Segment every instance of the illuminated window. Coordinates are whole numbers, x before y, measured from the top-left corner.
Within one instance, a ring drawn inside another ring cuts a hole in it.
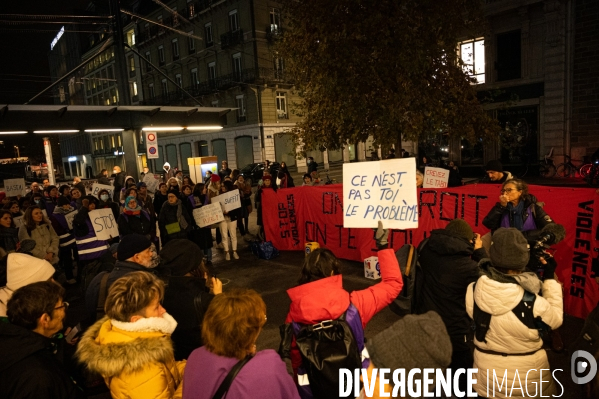
[[[485,55],[484,38],[466,41],[459,43],[459,55],[464,64],[464,69],[468,75],[475,78],[477,84],[485,83]]]

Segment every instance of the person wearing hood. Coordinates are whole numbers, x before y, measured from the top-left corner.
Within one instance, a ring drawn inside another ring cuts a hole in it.
[[[337,319],[352,307],[356,310],[363,330],[371,319],[393,301],[402,289],[403,282],[397,259],[393,250],[388,247],[388,230],[384,230],[380,220],[375,236],[380,266],[381,281],[363,290],[348,292],[342,287],[341,262],[329,249],[319,248],[311,252],[305,259],[297,286],[286,290],[291,302],[285,323],[293,322],[312,325],[319,323],[325,320]],[[293,336],[291,347],[291,362],[294,373],[297,377],[296,381],[300,390],[307,395],[312,393],[305,373],[297,373],[300,368],[304,369],[302,357]],[[359,351],[362,351],[363,342],[357,342]]]
[[[58,253],[59,251],[59,237],[49,221],[44,216],[42,212],[39,208],[31,207],[27,209],[23,218],[23,224],[19,230],[19,240],[31,239],[36,242],[36,246],[32,253],[36,258],[45,259],[55,266],[59,261]]]
[[[113,170],[114,180],[114,184],[113,201],[120,202],[120,193],[122,188],[125,187],[125,183],[126,173],[121,170],[120,166],[114,166]],[[85,195],[85,192],[82,192],[82,195]]]
[[[70,227],[66,217],[72,219],[74,210],[67,197],[61,196],[58,199],[56,208],[50,218],[53,227],[59,239],[59,257],[61,265],[67,279],[67,284],[76,284],[73,273],[73,257],[77,259],[76,243],[72,227],[72,220]]]
[[[480,234],[474,234],[470,225],[462,219],[454,219],[443,229],[432,230],[430,237],[419,248],[418,260],[420,264],[422,273],[421,289],[418,295],[418,302],[416,306],[416,314],[423,314],[429,311],[435,311],[441,316],[451,340],[453,346],[451,369],[471,368],[473,361],[471,350],[468,343],[471,339],[471,322],[465,307],[465,296],[468,285],[479,279],[478,261],[488,257],[486,251],[483,247]],[[464,373],[460,379],[460,390],[466,389],[467,377]]]
[[[67,399],[84,398],[83,393],[72,380],[62,363],[60,346],[62,342],[54,335],[63,329],[63,324],[69,304],[63,301],[64,288],[52,281],[39,281],[16,290],[8,304],[7,315],[8,322],[0,322],[0,351],[2,358],[0,365],[0,397],[5,398]]]
[[[491,258],[482,260],[479,265],[483,274],[476,282],[469,285],[466,294],[466,310],[477,326],[474,342],[475,346],[473,367],[477,369],[475,391],[482,396],[487,396],[487,383],[489,379],[488,372],[507,377],[508,387],[519,378],[524,382],[523,370],[527,370],[525,388],[528,393],[541,391],[543,396],[549,397],[557,392],[557,387],[549,371],[550,366],[539,331],[536,326],[537,322],[542,322],[552,329],[557,329],[563,322],[562,286],[555,280],[556,261],[549,255],[540,262],[544,264],[544,281],[540,280],[535,273],[525,271],[530,255],[528,243],[520,231],[514,228],[499,228],[493,235],[489,254]],[[529,327],[519,315],[525,311],[513,311],[515,309],[532,306],[533,327]],[[480,328],[477,319],[485,314],[490,316],[490,320],[484,320],[487,330]],[[506,393],[498,392],[495,397],[506,398]],[[524,302],[525,295],[532,299]],[[544,376],[542,369],[547,370]]]
[[[132,187],[136,189],[136,184],[135,179],[131,176],[127,176],[125,179],[125,183],[123,188],[121,189],[120,196],[120,204],[123,205],[125,201],[125,200],[129,195],[129,191],[128,193],[129,188],[133,188]]]
[[[152,235],[152,221],[150,215],[142,209],[135,197],[131,196],[126,198],[123,213],[119,216],[117,221],[120,235],[121,238],[129,234],[139,234],[144,236],[153,242],[154,238]]]
[[[120,205],[113,201],[108,190],[103,189],[98,192],[98,196],[99,200],[97,209],[111,209],[113,213],[115,220],[117,220],[119,216],[120,212]]]
[[[286,176],[287,184],[286,188],[290,188],[295,187],[293,178],[292,177],[285,162],[281,162],[280,172],[281,170]]]
[[[182,382],[186,361],[175,361],[171,337],[177,326],[177,322],[161,305],[164,295],[164,283],[150,273],[138,271],[128,274],[118,279],[110,286],[105,304],[106,316],[89,328],[81,339],[76,352],[77,359],[90,371],[102,375],[113,399],[143,399],[150,398],[161,399],[180,398],[182,394]]]
[[[7,317],[7,304],[14,292],[20,288],[32,283],[50,280],[53,276],[55,272],[54,268],[48,261],[39,259],[30,255],[22,253],[12,253],[7,256],[7,277],[6,286],[0,288],[0,317]]]
[[[222,282],[214,277],[208,278],[208,272],[204,264],[202,252],[196,244],[186,239],[174,239],[164,246],[160,254],[162,260],[159,268],[167,280],[163,304],[164,307],[170,309],[171,314],[179,323],[172,337],[175,348],[175,360],[187,359],[193,350],[202,346],[201,329],[204,314],[215,295],[222,293]]]
[[[166,182],[171,178],[174,178],[175,176],[175,172],[171,167],[170,163],[169,162],[165,162],[163,166],[163,182],[167,183]]]
[[[169,240],[179,238],[184,239],[188,237],[188,233],[192,228],[192,223],[191,218],[182,202],[174,192],[169,192],[167,196],[167,201],[163,206],[160,212],[158,220],[162,245],[164,246]]]
[[[543,228],[553,222],[551,218],[543,209],[535,196],[529,193],[528,186],[525,182],[519,179],[512,179],[503,183],[499,200],[496,204],[483,219],[483,225],[488,228],[493,232],[501,227],[512,227],[518,229],[529,242],[537,240],[540,236]]]

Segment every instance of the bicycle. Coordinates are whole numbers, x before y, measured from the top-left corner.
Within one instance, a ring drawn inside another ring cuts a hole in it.
[[[556,173],[558,177],[576,177],[577,172],[580,177],[586,177],[591,169],[592,164],[584,164],[584,160],[575,160],[576,162],[580,162],[583,164],[579,167],[578,167],[572,163],[572,159],[569,155],[564,155],[565,161],[556,167]]]
[[[331,185],[336,183],[336,180],[329,177],[329,171],[328,169],[324,170],[324,171],[326,175],[326,179],[324,184],[327,185]]]
[[[540,161],[539,168],[539,175],[542,177],[549,178],[555,176],[557,170],[552,159],[554,148],[552,147],[549,153],[543,157]]]

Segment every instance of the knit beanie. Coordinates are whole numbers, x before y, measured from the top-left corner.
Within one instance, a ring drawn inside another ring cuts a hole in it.
[[[366,342],[366,346],[371,359],[375,367],[380,368],[398,369],[402,368],[408,370],[416,368],[422,369],[427,368],[440,368],[444,369],[451,363],[452,345],[445,326],[440,316],[434,310],[421,315],[407,315]]]
[[[150,240],[143,235],[139,234],[128,234],[123,237],[120,242],[118,247],[117,258],[120,261],[124,261],[145,250],[151,246]]]
[[[470,241],[473,239],[474,235],[473,230],[467,222],[462,219],[454,219],[445,227],[445,231],[446,230],[453,233],[458,236],[462,237]]]
[[[45,281],[51,278],[55,272],[54,267],[47,261],[22,253],[9,253],[7,261],[7,287],[14,291],[26,285],[36,282]]]
[[[524,270],[528,264],[530,255],[529,246],[527,240],[521,232],[515,228],[498,228],[492,236],[491,247],[489,253],[493,266],[511,270]]]
[[[195,243],[187,239],[175,239],[169,241],[162,249],[160,253],[161,262],[160,267],[170,269],[172,276],[182,276],[198,268],[202,261],[203,257],[203,252]]]
[[[57,204],[59,206],[70,205],[70,202],[68,198],[62,195],[58,197]]]
[[[215,183],[220,181],[221,179],[219,175],[215,173],[213,173],[210,178],[211,182]]]
[[[488,162],[486,166],[485,171],[492,171],[499,172],[503,172],[503,168],[502,163],[498,160],[492,160]]]
[[[136,186],[138,190],[142,187],[147,187],[147,184],[143,182],[138,182]]]
[[[272,179],[271,175],[264,175],[262,179],[264,181],[269,180],[267,181],[272,181]]]

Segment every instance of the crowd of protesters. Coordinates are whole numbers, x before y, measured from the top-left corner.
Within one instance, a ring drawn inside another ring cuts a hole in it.
[[[388,243],[389,231],[380,223],[374,234],[380,266],[381,281],[363,290],[348,292],[343,288],[341,262],[328,248],[315,249],[305,259],[296,285],[287,290],[291,303],[282,329],[282,350],[257,350],[256,342],[267,320],[267,307],[261,296],[250,288],[223,290],[223,283],[211,273],[214,241],[222,245],[225,261],[239,259],[237,228],[243,238],[249,236],[248,216],[255,208],[262,237],[264,191],[293,186],[293,181],[284,163],[274,176],[266,167],[252,202],[252,186],[224,161],[220,170],[197,184],[165,163],[163,181],[155,181],[147,169],[139,183],[115,166],[114,193],[102,189],[97,196],[87,195],[75,180],[73,186],[31,186],[26,208],[10,201],[0,217],[0,244],[4,274],[0,273],[0,347],[5,359],[0,365],[0,397],[73,398],[93,397],[132,398],[290,398],[330,397],[312,379],[309,360],[301,346],[296,326],[315,326],[341,319],[349,324],[360,366],[375,383],[375,394],[393,389],[393,382],[377,376],[373,369],[479,368],[475,390],[484,397],[487,387],[487,369],[507,370],[509,379],[520,369],[550,369],[540,330],[519,318],[515,311],[523,304],[547,330],[556,329],[563,323],[562,292],[554,273],[556,265],[549,253],[539,260],[545,266],[542,280],[529,269],[531,258],[529,245],[552,220],[522,180],[514,179],[496,163],[489,170],[491,180],[502,184],[499,200],[482,222],[490,231],[487,244],[463,219],[452,220],[444,229],[433,230],[418,249],[419,287],[412,312],[377,335],[364,340],[364,330],[370,319],[405,292],[404,277],[396,256]],[[242,207],[224,214],[224,220],[216,225],[201,227],[194,221],[193,210],[212,203],[216,196],[238,189]],[[85,300],[86,315],[79,328],[84,332],[72,338],[62,324],[69,306],[59,276],[64,272],[64,285],[79,284]],[[119,237],[104,241],[96,236],[88,214],[95,209],[111,209],[118,223]],[[549,377],[534,373],[526,380],[530,388],[542,387],[544,395],[556,394],[556,383]],[[310,159],[311,173],[304,175],[303,186],[314,185],[318,172]],[[64,357],[64,344],[74,346],[74,358]],[[466,378],[459,378],[460,389],[465,390]],[[14,219],[21,218],[20,227],[15,226]],[[105,169],[98,178],[108,178]]]

